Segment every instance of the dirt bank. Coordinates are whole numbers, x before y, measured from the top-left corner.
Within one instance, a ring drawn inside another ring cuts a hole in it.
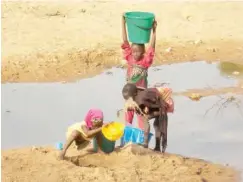
[[[68,157],[67,161],[59,161],[56,159],[57,151],[50,148],[29,148],[3,151],[2,158],[2,180],[6,182],[30,182],[28,181],[35,182],[39,181],[54,182],[99,181],[103,179],[110,182],[118,181],[137,182],[161,181],[168,182],[174,181],[197,182],[233,182],[238,181],[239,177],[238,173],[230,168],[214,164],[209,163],[203,160],[193,159],[181,156],[169,154],[165,154],[164,156],[145,151],[142,156],[141,149],[131,150],[131,146],[121,151],[116,152],[106,156],[98,154],[93,154],[87,155],[87,152],[80,154],[73,150],[69,152],[70,157]],[[136,156],[132,151],[136,151]]]
[[[121,13],[125,11],[134,10],[150,11],[155,13],[158,21],[158,37],[155,64],[166,64],[174,62],[204,60],[242,62],[243,56],[243,18],[243,2],[141,2],[128,3],[126,2],[99,2],[62,2],[58,3],[54,2],[37,2],[33,3],[15,2],[2,2],[2,82],[29,82],[68,81],[96,74],[107,68],[121,65],[121,57],[120,44],[121,38],[120,25]]]

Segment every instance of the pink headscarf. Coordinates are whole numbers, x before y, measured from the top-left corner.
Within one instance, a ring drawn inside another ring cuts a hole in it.
[[[103,112],[99,109],[90,109],[87,114],[85,118],[86,126],[87,124],[88,128],[92,128],[93,124],[92,123],[92,119],[102,119],[103,121]]]

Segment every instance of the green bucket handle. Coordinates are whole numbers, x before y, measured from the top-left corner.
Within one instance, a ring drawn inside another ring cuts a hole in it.
[[[143,27],[136,24],[132,22],[132,24],[136,26],[141,29],[147,30],[151,30],[152,28],[153,27],[149,28]]]

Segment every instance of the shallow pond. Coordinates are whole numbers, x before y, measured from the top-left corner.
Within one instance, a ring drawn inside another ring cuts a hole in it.
[[[42,84],[32,83],[8,84],[2,84],[2,148],[5,149],[33,145],[37,145],[54,144],[58,141],[64,141],[66,128],[74,122],[81,121],[88,110],[93,107],[102,108],[105,114],[105,120],[110,121],[116,119],[116,111],[123,107],[123,100],[121,94],[121,90],[125,81],[124,78],[125,71],[118,68],[114,68],[110,70],[90,79],[84,79],[74,83],[46,83]],[[169,123],[168,152],[181,154],[192,157],[197,157],[224,164],[227,163],[243,170],[243,160],[242,156],[243,150],[243,116],[240,111],[234,103],[228,104],[226,108],[221,109],[219,113],[215,113],[222,104],[215,106],[205,117],[205,112],[213,106],[220,98],[216,96],[204,98],[199,102],[194,102],[185,97],[179,96],[175,96],[175,113],[169,115]],[[184,91],[188,89],[195,89],[205,88],[209,86],[215,88],[234,86],[238,81],[228,75],[225,76],[218,68],[218,64],[209,64],[205,62],[195,62],[162,66],[151,68],[149,72],[149,82],[152,86],[156,83],[167,82],[172,89],[176,92]],[[236,98],[243,102],[243,96],[240,95]],[[154,138],[151,142],[151,147],[154,147]],[[243,108],[243,103],[239,103]]]

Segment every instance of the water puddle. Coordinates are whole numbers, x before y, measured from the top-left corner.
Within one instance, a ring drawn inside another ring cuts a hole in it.
[[[66,129],[69,125],[77,121],[81,121],[88,110],[93,107],[98,107],[103,109],[106,121],[113,121],[116,117],[116,111],[123,106],[123,100],[121,94],[121,90],[125,82],[124,75],[126,71],[118,68],[114,68],[106,72],[93,78],[81,80],[75,83],[46,83],[42,84],[32,83],[10,84],[2,84],[2,148],[5,149],[25,146],[30,145],[37,145],[54,144],[58,141],[64,141]],[[205,117],[204,115],[207,109],[211,108],[220,98],[216,96],[204,98],[199,102],[194,102],[185,97],[177,96],[175,98],[176,107],[175,113],[169,116],[169,129],[168,152],[176,153],[193,157],[197,157],[225,164],[228,163],[239,168],[243,169],[243,160],[241,155],[243,152],[243,117],[234,103],[230,104],[215,116],[218,106],[212,109]],[[218,68],[218,64],[209,64],[205,62],[196,62],[162,66],[150,69],[149,74],[149,83],[153,84],[164,82],[170,83],[170,87],[177,92],[195,88],[204,88],[209,86],[214,88],[229,87],[237,84],[237,80],[232,77],[224,76]],[[236,97],[243,102],[243,96]],[[152,138],[151,147],[155,144]],[[239,103],[242,108],[243,110],[243,104]]]
[[[178,64],[161,66],[151,69],[149,73],[149,83],[151,83],[151,86],[159,82],[164,82],[169,83],[170,87],[172,87],[175,92],[182,92],[188,89],[200,88],[200,89],[212,87],[213,88],[228,87],[237,85],[238,81],[234,77],[230,77],[230,75],[226,74],[222,74],[222,70],[218,69],[220,64],[218,63],[208,63],[203,61],[201,62],[186,63]]]
[[[170,121],[169,124],[169,143],[168,150],[175,153],[186,155],[193,157],[201,158],[225,164],[227,163],[231,165],[239,167],[243,170],[243,160],[241,156],[243,149],[243,96],[241,95],[236,96],[237,102],[228,102],[223,109],[222,105],[226,100],[219,102],[221,98],[215,96],[211,96],[203,99],[199,102],[194,102],[185,97],[175,97],[176,105],[176,109],[175,113],[169,116]],[[221,97],[227,98],[227,94]],[[214,105],[218,102],[218,105]]]

